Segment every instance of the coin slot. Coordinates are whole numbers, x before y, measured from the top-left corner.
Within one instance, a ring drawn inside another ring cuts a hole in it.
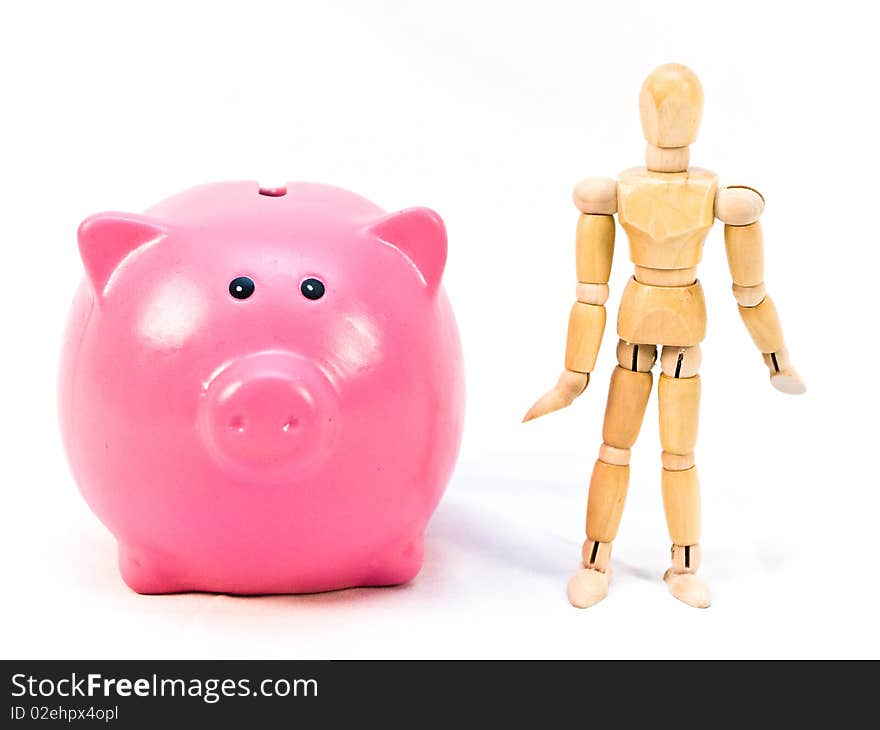
[[[264,196],[273,197],[280,197],[286,195],[287,191],[285,186],[281,186],[277,187],[259,187],[259,194]]]

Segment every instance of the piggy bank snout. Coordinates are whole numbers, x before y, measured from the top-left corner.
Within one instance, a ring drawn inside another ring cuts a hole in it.
[[[330,451],[338,422],[338,399],[334,389],[323,372],[307,359],[292,353],[266,352],[240,358],[223,367],[206,386],[200,406],[199,427],[208,450],[222,466],[235,471],[250,473],[278,472],[286,475],[302,471],[324,459]]]

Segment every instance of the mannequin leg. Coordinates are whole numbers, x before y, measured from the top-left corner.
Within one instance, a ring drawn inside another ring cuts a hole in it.
[[[701,385],[698,373],[700,358],[699,346],[682,348],[665,346],[661,356],[662,372],[659,379],[658,390],[661,442],[663,450],[662,492],[667,524],[672,543],[672,565],[664,575],[664,580],[675,597],[691,606],[703,608],[708,607],[711,601],[708,587],[696,574],[700,561],[700,500],[699,481],[694,459]]]
[[[586,539],[582,551],[583,568],[576,573],[568,583],[568,597],[573,606],[584,608],[591,606],[607,595],[610,572],[611,543],[616,536],[623,510],[628,486],[630,450],[637,438],[652,385],[651,369],[656,359],[656,347],[652,345],[636,345],[620,341],[617,351],[619,364],[612,374],[603,428],[603,442],[591,476],[586,521]]]

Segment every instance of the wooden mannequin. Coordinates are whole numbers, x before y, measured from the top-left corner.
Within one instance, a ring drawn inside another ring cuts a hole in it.
[[[771,383],[783,393],[804,393],[805,386],[791,364],[773,302],[766,293],[763,280],[763,241],[759,219],[764,207],[763,197],[750,187],[734,186],[718,189],[715,173],[689,165],[689,146],[696,138],[704,100],[700,83],[693,71],[675,63],[657,67],[646,79],[640,93],[641,122],[647,143],[646,166],[624,170],[617,180],[589,177],[576,186],[573,200],[581,213],[576,233],[577,300],[571,309],[564,370],[555,387],[539,399],[525,416],[524,422],[566,406],[585,390],[595,364],[605,324],[605,305],[615,238],[614,213],[627,234],[635,274],[626,286],[619,308],[617,366],[612,374],[603,428],[603,440],[590,482],[582,568],[569,581],[568,595],[573,606],[588,607],[605,597],[609,586],[611,546],[619,526],[628,486],[630,450],[637,438],[652,385],[652,369],[660,349],[659,402],[663,500],[672,547],[671,566],[663,577],[673,595],[691,606],[706,607],[711,603],[708,588],[696,574],[700,564],[700,493],[694,458],[700,395],[700,345],[706,329],[705,301],[696,273],[706,236],[716,217],[725,224],[726,251],[740,313],[769,370]]]

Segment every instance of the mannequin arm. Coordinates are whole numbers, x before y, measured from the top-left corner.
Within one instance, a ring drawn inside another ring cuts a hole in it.
[[[725,222],[725,243],[728,261],[733,281],[733,290],[741,317],[770,372],[771,383],[781,392],[795,394],[805,393],[805,385],[791,364],[783,336],[781,324],[772,299],[767,295],[764,280],[764,258],[763,235],[759,218],[763,211],[764,199],[758,192],[746,187],[721,188],[716,195],[715,207],[716,217]]]
[[[575,187],[574,200],[581,213],[577,226],[576,239],[577,299],[570,310],[564,368],[555,386],[541,397],[530,409],[523,420],[525,422],[570,405],[586,388],[597,358],[606,322],[605,303],[609,295],[608,285],[615,241],[616,183],[608,178],[588,178]]]

